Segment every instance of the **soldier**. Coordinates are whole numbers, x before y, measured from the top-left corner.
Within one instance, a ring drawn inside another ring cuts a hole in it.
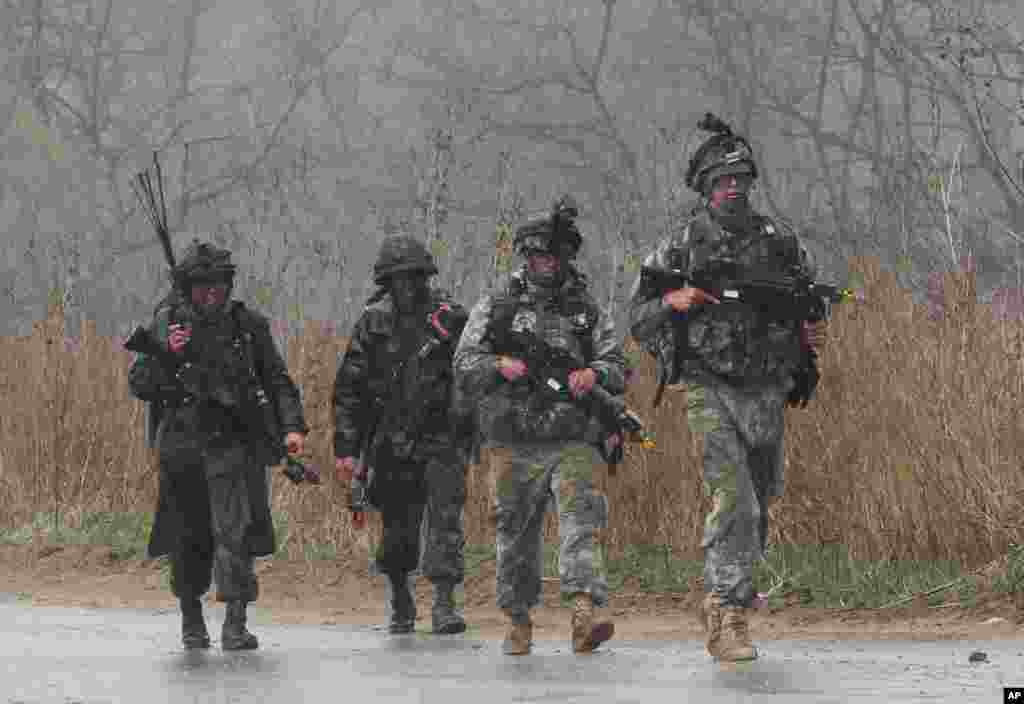
[[[281,459],[265,432],[254,432],[250,419],[259,388],[276,407],[281,444],[291,453],[301,454],[307,432],[300,396],[277,349],[265,316],[230,298],[236,269],[228,251],[195,239],[174,271],[175,288],[157,307],[148,331],[181,362],[172,365],[158,355],[138,354],[128,374],[131,394],[148,402],[159,418],[155,443],[159,451],[159,501],[148,549],[151,557],[170,555],[171,589],[181,604],[183,645],[188,649],[210,647],[200,599],[216,579],[216,599],[227,604],[220,642],[224,650],[257,649],[259,640],[246,629],[246,605],[258,598],[258,583],[253,567],[253,557],[272,555],[275,547],[265,469]]]
[[[420,564],[421,522],[426,528],[421,571],[433,584],[432,629],[435,634],[457,634],[466,630],[465,620],[456,609],[454,591],[464,578],[464,540],[465,466],[450,424],[452,351],[468,316],[445,292],[429,287],[429,277],[439,272],[425,245],[408,235],[389,236],[382,244],[374,269],[374,281],[380,288],[368,302],[351,335],[349,346],[338,368],[334,390],[335,433],[334,444],[338,480],[352,480],[357,457],[362,450],[364,470],[373,470],[367,499],[382,512],[383,540],[375,560],[376,569],[387,576],[390,606],[390,634],[412,633],[415,625],[416,607],[409,574]]]
[[[606,577],[594,535],[607,524],[607,502],[594,488],[594,467],[622,441],[619,435],[611,434],[579,400],[586,398],[596,383],[615,395],[624,393],[626,361],[611,319],[604,315],[587,289],[587,278],[571,264],[583,240],[572,219],[577,213],[570,200],[563,199],[550,215],[531,220],[517,229],[513,243],[517,254],[525,258],[525,265],[501,282],[495,292],[484,296],[473,309],[455,355],[457,416],[475,409],[482,446],[493,448],[496,487],[497,605],[507,616],[507,632],[502,651],[509,655],[529,654],[532,642],[531,609],[541,601],[543,521],[549,500],[557,500],[561,543],[559,555],[561,591],[572,598],[571,642],[575,653],[589,653],[613,635],[613,623],[594,621],[594,608],[608,605]],[[530,371],[526,363],[498,347],[506,329],[527,332],[579,359],[579,366],[568,378],[571,397],[554,399],[537,384],[528,382]]]
[[[689,286],[652,296],[637,277],[630,306],[631,335],[659,360],[662,385],[685,383],[690,431],[704,434],[704,489],[714,505],[706,520],[702,544],[705,554],[703,617],[709,654],[723,661],[753,660],[758,654],[750,640],[747,615],[755,595],[752,580],[753,562],[765,556],[769,506],[784,490],[784,406],[808,400],[816,382],[816,369],[807,384],[797,384],[805,354],[824,341],[825,328],[804,321],[788,322],[774,320],[751,307],[734,302],[724,306],[711,292]],[[670,233],[645,260],[644,266],[682,271],[688,276],[723,261],[766,277],[799,273],[813,277],[814,271],[800,239],[750,207],[748,195],[758,171],[748,142],[709,113],[699,126],[714,133],[693,155],[685,183],[702,196],[701,204],[694,208],[680,230]],[[674,325],[682,323],[684,332],[677,338]]]

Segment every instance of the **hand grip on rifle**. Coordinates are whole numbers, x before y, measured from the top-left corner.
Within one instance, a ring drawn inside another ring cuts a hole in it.
[[[181,354],[188,343],[191,337],[191,327],[180,324],[173,324],[169,326],[168,349],[175,354]]]
[[[668,292],[663,295],[662,300],[665,304],[671,306],[676,312],[685,312],[694,305],[699,305],[709,303],[719,304],[720,300],[703,289],[688,286],[680,289],[676,289]]]
[[[342,458],[335,458],[336,477],[337,481],[349,481],[353,480],[356,461],[355,456],[349,456]]]
[[[139,325],[124,344],[124,348],[129,351],[154,357],[162,363],[178,366],[179,361],[171,351],[169,341],[163,343],[145,327]]]
[[[306,465],[300,461],[297,457],[292,454],[287,454],[285,458],[285,466],[282,473],[294,484],[298,485],[304,482],[317,485],[321,483],[320,474],[319,470],[315,467]]]
[[[574,398],[579,398],[588,394],[597,382],[597,373],[590,367],[574,370],[569,375],[568,379],[570,392]]]
[[[283,472],[288,479],[297,485],[305,481],[314,484],[320,484],[321,480],[319,469],[313,466],[305,465],[298,457],[303,454],[305,438],[303,434],[298,432],[288,432],[285,438],[285,467]]]
[[[357,460],[353,455],[335,459],[336,475],[338,481],[350,481],[349,502],[349,510],[351,514],[353,528],[360,529],[366,525],[366,514],[370,507],[368,503],[367,490],[368,471],[365,466],[357,466]]]
[[[526,363],[520,359],[506,356],[499,356],[496,362],[498,372],[508,381],[513,382],[526,375],[528,371]]]

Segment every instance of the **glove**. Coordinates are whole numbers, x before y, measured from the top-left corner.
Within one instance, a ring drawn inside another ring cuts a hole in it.
[[[817,367],[817,355],[813,352],[809,352],[804,363],[794,374],[795,386],[787,396],[786,405],[790,407],[806,408],[808,402],[813,398],[820,376]]]

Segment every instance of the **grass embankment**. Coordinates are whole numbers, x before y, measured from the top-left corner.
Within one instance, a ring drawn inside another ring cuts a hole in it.
[[[759,590],[814,604],[884,606],[916,593],[969,602],[977,585],[970,575],[995,564],[1006,589],[1021,590],[1024,514],[1019,510],[1024,492],[1024,322],[995,320],[988,307],[977,304],[971,273],[947,275],[940,318],[918,303],[872,260],[853,261],[850,274],[859,278],[864,300],[838,306],[821,359],[822,382],[810,407],[787,411],[786,493],[771,509],[771,557],[758,571]],[[128,396],[126,374],[132,355],[87,327],[75,341],[65,341],[59,308],[28,337],[0,340],[0,502],[6,539],[108,539],[127,556],[138,556],[139,541],[124,539],[126,524],[155,507],[157,472],[154,454],[143,446],[143,405]],[[613,581],[632,580],[654,590],[682,589],[698,574],[703,517],[709,506],[701,482],[701,438],[686,427],[686,393],[668,393],[660,408],[651,410],[656,378],[651,361],[626,341],[639,370],[628,399],[654,431],[659,447],[647,451],[631,446],[615,478],[598,469],[597,485],[609,497],[610,521],[599,537]],[[323,486],[292,486],[275,470],[272,508],[281,521],[280,551],[292,559],[316,560],[368,552],[379,537],[379,518],[373,513],[368,531],[354,531],[346,514],[346,490],[326,472]],[[330,397],[338,357],[347,340],[312,321],[289,342],[289,368],[302,390],[310,432],[308,460],[326,469],[333,465]],[[490,459],[485,451],[481,465],[470,467],[466,519],[467,541],[474,546],[494,545]],[[545,529],[549,545],[556,543],[557,528],[550,516]]]

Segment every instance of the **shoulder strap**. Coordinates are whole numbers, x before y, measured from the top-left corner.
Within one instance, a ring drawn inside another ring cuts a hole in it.
[[[264,365],[259,346],[255,344],[252,324],[253,318],[242,301],[237,301],[232,304],[231,314],[234,326],[234,338],[241,337],[247,351],[247,356],[251,363],[249,372],[253,379],[266,391],[267,385],[264,376]]]
[[[510,276],[507,283],[493,299],[491,316],[488,333],[493,337],[500,336],[510,329],[521,302],[520,299],[524,290],[522,283],[516,276]]]
[[[569,291],[568,299],[576,298],[584,309],[580,314],[585,315],[585,323],[577,329],[584,355],[588,363],[593,360],[596,353],[593,338],[593,331],[599,316],[599,311],[597,303],[587,289],[585,276],[580,273],[576,272],[577,279]],[[568,305],[570,300],[563,302]]]

